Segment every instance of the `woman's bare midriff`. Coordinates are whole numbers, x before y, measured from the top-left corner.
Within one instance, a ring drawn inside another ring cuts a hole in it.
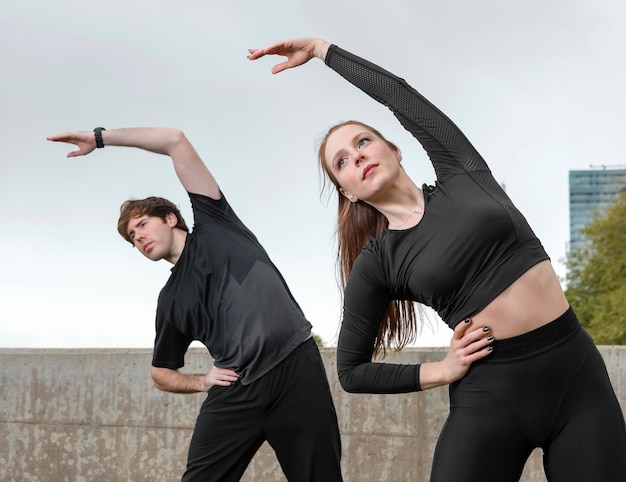
[[[557,276],[549,260],[546,260],[537,264],[526,272],[496,298],[485,308],[477,314],[471,317],[474,325],[486,326],[490,327],[496,340],[509,338],[526,333],[542,326],[557,318],[567,310],[569,305]]]

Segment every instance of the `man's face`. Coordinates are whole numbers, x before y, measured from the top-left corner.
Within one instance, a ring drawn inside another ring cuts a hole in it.
[[[146,257],[154,261],[169,257],[174,249],[174,240],[173,229],[177,222],[175,214],[169,213],[165,220],[159,217],[144,215],[136,216],[130,219],[128,225],[128,236],[135,247]]]

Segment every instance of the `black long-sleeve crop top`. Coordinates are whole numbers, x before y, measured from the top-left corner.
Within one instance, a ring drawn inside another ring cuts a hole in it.
[[[434,166],[436,181],[434,186],[423,185],[425,208],[423,218],[416,226],[403,230],[388,230],[365,246],[355,262],[347,283],[344,295],[343,319],[338,342],[337,363],[340,381],[344,389],[353,392],[382,393],[400,393],[420,390],[419,365],[403,365],[372,362],[374,342],[386,308],[392,300],[413,300],[433,308],[452,329],[462,320],[479,312],[527,270],[549,257],[524,218],[492,175],[486,163],[465,136],[451,120],[402,79],[334,45],[329,48],[325,61],[327,65],[367,94],[390,109],[400,122],[422,145]]]

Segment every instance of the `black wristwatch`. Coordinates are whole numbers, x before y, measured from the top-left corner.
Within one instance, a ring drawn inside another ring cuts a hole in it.
[[[95,140],[96,144],[96,148],[103,148],[105,147],[102,136],[102,131],[107,129],[101,127],[96,127],[94,130]]]

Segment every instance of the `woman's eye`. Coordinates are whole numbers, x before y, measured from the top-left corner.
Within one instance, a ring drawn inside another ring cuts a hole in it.
[[[339,158],[337,162],[337,166],[340,168],[341,168],[345,165],[346,161],[346,159],[344,158]]]
[[[368,138],[363,138],[358,141],[358,147],[361,147],[366,144],[369,140]]]

